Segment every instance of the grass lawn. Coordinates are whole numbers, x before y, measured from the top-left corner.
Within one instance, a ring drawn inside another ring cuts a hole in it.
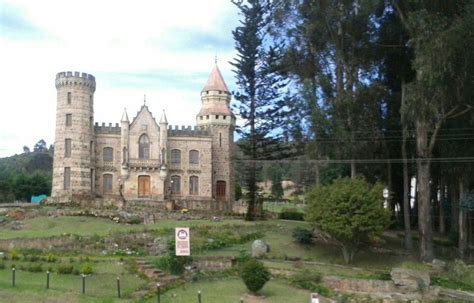
[[[31,219],[27,219],[22,221],[24,225],[21,230],[14,230],[4,227],[0,227],[0,239],[27,238],[43,238],[55,236],[60,236],[64,234],[73,234],[83,236],[90,236],[95,235],[104,236],[108,235],[112,232],[124,232],[131,231],[154,230],[186,226],[190,227],[203,225],[216,226],[227,224],[254,224],[239,220],[223,220],[218,222],[206,220],[191,220],[187,221],[167,220],[161,220],[154,224],[148,225],[136,224],[138,225],[119,224],[107,219],[91,217],[77,217],[73,216],[57,217],[46,217],[42,216]]]
[[[183,288],[174,289],[167,292],[163,297],[162,303],[184,303],[197,302],[197,293],[200,289],[202,296],[202,303],[229,303],[234,302],[238,303],[240,299],[247,291],[245,285],[240,279],[234,278],[229,278],[216,281],[206,281],[188,284]],[[276,280],[270,280],[259,293],[266,297],[266,302],[279,303],[294,303],[309,302],[310,292],[292,287],[282,281]],[[149,300],[149,302],[156,302],[156,300]]]
[[[50,285],[50,289],[46,289],[46,273],[33,273],[17,270],[16,275],[16,287],[12,287],[12,275],[10,269],[4,269],[0,271],[0,301],[3,302],[114,302],[117,295],[116,284],[116,274],[108,273],[96,273],[86,278],[86,294],[81,294],[82,286],[81,277],[76,275],[61,275],[54,273],[51,274]],[[119,302],[133,302],[131,295],[136,289],[144,285],[145,281],[134,275],[125,273],[120,275],[121,281],[121,291],[123,299]]]

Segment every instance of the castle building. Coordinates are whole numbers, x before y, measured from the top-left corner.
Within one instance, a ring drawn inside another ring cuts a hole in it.
[[[236,119],[230,108],[231,95],[216,64],[201,92],[201,108],[196,117],[196,127],[170,127],[164,111],[158,124],[145,103],[134,118],[130,121],[125,109],[120,124],[110,125],[94,123],[94,95],[96,84],[94,76],[85,73],[73,72],[61,72],[56,75],[57,102],[52,191],[52,201],[59,203],[73,201],[117,201],[126,203],[155,205],[173,201],[182,207],[221,210],[232,209],[234,183],[232,169],[232,156],[233,134]]]

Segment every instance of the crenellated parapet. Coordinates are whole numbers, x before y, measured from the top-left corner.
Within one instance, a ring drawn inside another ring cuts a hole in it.
[[[168,128],[168,136],[171,137],[207,137],[211,136],[211,133],[207,130],[199,128],[197,126],[191,127],[193,126],[181,126],[181,130],[178,125],[175,125],[174,128],[170,125]]]
[[[61,72],[57,73],[55,83],[57,89],[63,86],[83,86],[87,87],[94,92],[96,88],[95,78],[93,75],[81,72],[73,71],[75,72],[69,71]]]
[[[121,128],[118,123],[114,123],[116,124],[114,125],[111,123],[110,122],[107,126],[105,122],[100,125],[96,122],[94,126],[95,133],[98,134],[111,134],[120,135],[121,133]]]

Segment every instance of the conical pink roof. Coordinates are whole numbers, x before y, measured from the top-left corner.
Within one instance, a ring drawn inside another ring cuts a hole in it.
[[[208,80],[202,91],[222,91],[229,92],[221,73],[217,65],[215,65],[209,76]]]

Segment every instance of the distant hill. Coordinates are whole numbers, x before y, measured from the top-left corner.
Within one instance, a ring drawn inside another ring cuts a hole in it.
[[[30,152],[3,158],[0,158],[0,203],[4,202],[23,201],[30,201],[31,195],[45,194],[50,196],[53,159],[52,152],[45,151],[43,152]]]

